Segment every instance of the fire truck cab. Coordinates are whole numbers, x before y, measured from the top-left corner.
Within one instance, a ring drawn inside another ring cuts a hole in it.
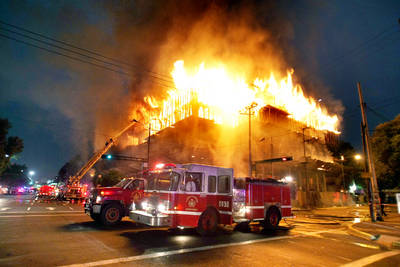
[[[142,178],[131,178],[124,178],[119,183],[112,187],[100,187],[92,189],[92,190],[89,196],[86,200],[84,208],[86,213],[94,220],[108,226],[114,225],[120,222],[123,217],[129,215],[129,209],[133,203],[138,202],[143,196],[144,192],[143,192],[147,182]]]
[[[177,228],[195,227],[200,235],[210,235],[215,233],[218,224],[229,225],[242,222],[263,221],[265,225],[272,228],[277,227],[281,218],[291,216],[290,195],[290,190],[285,184],[276,182],[247,179],[234,179],[232,168],[226,168],[196,164],[169,164],[147,173],[148,186],[145,191],[145,195],[141,202],[132,205],[130,214],[130,218],[136,222],[151,226]]]

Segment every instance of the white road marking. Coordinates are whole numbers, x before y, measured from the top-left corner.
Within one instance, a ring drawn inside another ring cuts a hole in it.
[[[61,214],[35,214],[17,215],[0,215],[0,219],[3,218],[13,218],[30,217],[52,217],[64,215],[69,216],[87,216],[87,215],[82,213],[76,214],[63,214],[59,213]]]
[[[68,208],[71,210],[73,210],[73,208],[71,207]]]
[[[6,207],[5,208],[1,208],[0,210],[3,211],[5,211],[10,209],[12,208]]]
[[[343,267],[360,267],[372,264],[373,263],[388,257],[394,256],[400,254],[400,251],[387,251],[389,252],[385,252],[377,254],[375,254],[349,263],[347,264],[341,266]]]
[[[53,207],[47,207],[45,208],[52,211],[56,209]]]
[[[75,210],[71,211],[69,210],[65,210],[67,211],[51,211],[35,212],[33,213],[40,214],[60,214],[67,213],[71,214],[72,213],[76,213],[84,215],[86,215],[83,211],[79,211]],[[0,213],[0,217],[5,217],[3,216],[11,214],[14,215],[22,215],[27,214],[29,213],[18,211],[10,211],[8,212]],[[6,215],[3,215],[4,214]]]
[[[220,248],[236,246],[252,244],[256,243],[272,241],[293,238],[299,236],[282,236],[278,237],[265,238],[254,240],[244,241],[235,243],[231,243],[207,246],[192,248],[174,250],[163,252],[159,252],[141,255],[105,260],[98,261],[79,264],[66,265],[60,267],[76,267],[93,266],[97,266],[135,261],[140,260],[149,259],[168,256],[173,255],[189,253],[193,252],[210,250]]]
[[[31,207],[29,207],[28,206],[27,211],[30,211]]]

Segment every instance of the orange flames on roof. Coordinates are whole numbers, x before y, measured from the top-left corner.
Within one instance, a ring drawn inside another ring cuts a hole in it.
[[[257,78],[251,83],[244,78],[228,72],[226,68],[221,64],[215,67],[205,67],[204,63],[190,73],[185,67],[183,60],[174,62],[174,68],[171,74],[174,80],[175,88],[168,91],[168,95],[165,99],[159,100],[151,96],[146,96],[144,100],[152,109],[149,114],[153,129],[159,130],[171,126],[177,122],[193,115],[203,118],[212,120],[219,124],[224,124],[233,126],[237,125],[241,111],[245,111],[246,107],[253,103],[257,104],[254,109],[256,116],[261,108],[267,105],[273,106],[289,113],[289,117],[310,127],[320,130],[325,130],[338,133],[338,117],[330,114],[316,101],[311,97],[306,97],[300,85],[293,84],[292,73],[288,71],[287,76],[278,80],[272,72],[267,79]]]

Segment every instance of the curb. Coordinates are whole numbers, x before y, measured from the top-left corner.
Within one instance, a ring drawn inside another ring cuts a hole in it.
[[[370,234],[366,232],[361,231],[354,228],[353,225],[357,225],[355,223],[353,224],[349,224],[348,227],[349,231],[355,234],[355,236],[362,238],[369,241],[373,241],[378,239],[379,237],[380,236],[375,236]]]
[[[316,221],[300,220],[291,220],[291,222],[296,223],[312,224],[329,225],[338,225],[341,223],[337,222],[330,222],[320,221]]]
[[[376,242],[381,248],[390,249],[400,249],[400,238],[398,237],[391,236],[387,235],[373,235],[354,228],[353,226],[357,224],[352,224],[347,226],[350,231],[350,234],[354,234],[353,235],[369,241],[376,241]]]

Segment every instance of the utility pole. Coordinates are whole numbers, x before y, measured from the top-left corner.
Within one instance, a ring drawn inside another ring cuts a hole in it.
[[[345,156],[341,155],[341,163],[342,175],[343,189],[344,194],[346,189],[345,181],[344,166],[344,157]]]
[[[372,192],[371,182],[372,181],[368,180],[367,185],[368,186],[367,191],[369,205],[369,209],[370,213],[371,221],[374,222],[376,221],[374,212]],[[363,148],[364,162],[364,172],[368,172],[368,165],[366,148],[365,133],[365,128],[362,122],[361,123],[361,131]]]
[[[362,129],[364,129],[365,146],[368,158],[368,163],[371,182],[372,210],[376,204],[376,218],[375,213],[371,214],[371,220],[375,222],[375,219],[382,220],[381,203],[379,195],[379,191],[376,176],[374,163],[371,148],[369,137],[369,131],[368,124],[365,112],[365,107],[366,105],[363,99],[363,97],[360,83],[358,82],[357,84],[359,96],[361,112],[362,116]]]
[[[257,106],[257,103],[253,102],[253,103],[246,107],[247,113],[241,113],[241,115],[248,115],[249,124],[248,135],[248,139],[249,157],[249,168],[248,173],[249,177],[252,177],[252,170],[253,168],[251,151],[251,116],[254,115],[253,109]]]
[[[273,138],[271,135],[270,140],[270,158],[273,158],[273,145],[272,138]],[[273,163],[271,160],[271,177],[273,178],[274,173],[273,170]]]
[[[306,142],[310,141],[308,140],[306,140],[305,137],[305,130],[309,128],[310,127],[304,127],[302,128],[303,142],[303,147],[304,165],[305,178],[306,186],[306,192],[310,191],[309,190],[309,180],[307,176],[307,165],[308,161],[306,155]]]
[[[150,168],[150,146],[151,140],[150,142],[151,136],[151,121],[149,124],[148,139],[147,145],[148,143],[147,150],[147,166],[149,170]]]

